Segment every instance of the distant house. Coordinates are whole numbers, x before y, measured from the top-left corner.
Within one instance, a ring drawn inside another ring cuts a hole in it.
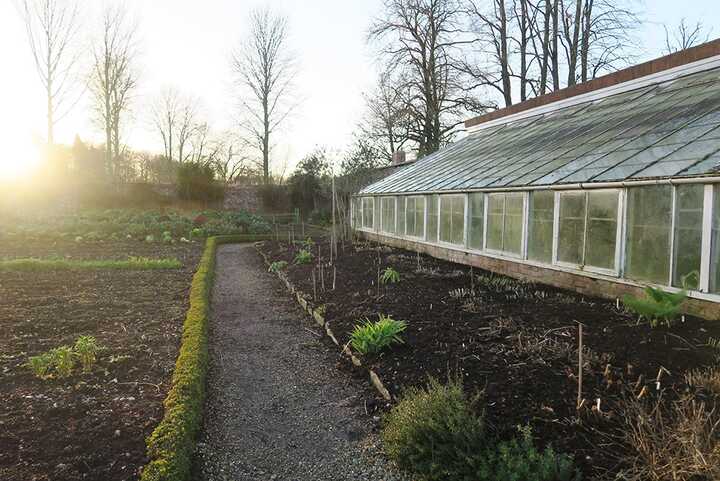
[[[467,137],[363,189],[353,200],[353,226],[367,238],[517,277],[614,298],[648,284],[671,290],[689,288],[688,310],[706,317],[720,317],[720,172],[720,39],[466,121]]]

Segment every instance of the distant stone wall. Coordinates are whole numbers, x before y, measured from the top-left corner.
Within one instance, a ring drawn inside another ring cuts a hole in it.
[[[263,205],[258,186],[251,186],[231,185],[226,188],[225,197],[223,204],[223,208],[229,210],[243,210],[255,213],[263,211]]]

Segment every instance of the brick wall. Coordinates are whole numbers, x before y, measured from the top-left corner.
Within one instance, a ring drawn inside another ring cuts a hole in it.
[[[438,258],[465,265],[469,265],[511,277],[575,291],[587,295],[610,299],[622,298],[625,294],[642,295],[642,286],[582,275],[544,267],[484,256],[397,238],[388,237],[374,233],[359,232],[363,237],[388,245],[426,254]],[[708,319],[720,319],[720,303],[698,299],[688,299],[684,305],[684,312]]]

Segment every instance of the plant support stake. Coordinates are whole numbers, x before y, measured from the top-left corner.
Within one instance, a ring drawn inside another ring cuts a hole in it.
[[[579,344],[578,353],[579,364],[578,369],[578,390],[577,405],[579,410],[581,404],[582,398],[583,367],[583,324],[578,323],[578,340]]]

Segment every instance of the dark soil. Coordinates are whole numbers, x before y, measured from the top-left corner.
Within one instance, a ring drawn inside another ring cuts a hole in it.
[[[376,319],[379,312],[408,322],[403,343],[376,357],[364,360],[378,372],[394,397],[410,386],[423,385],[430,375],[443,379],[461,374],[466,390],[484,392],[488,424],[502,436],[510,436],[518,425],[531,424],[538,441],[574,455],[588,475],[619,469],[608,445],[605,434],[612,432],[620,417],[616,402],[624,396],[638,394],[644,385],[650,397],[657,394],[656,378],[661,367],[670,372],[662,374],[660,387],[666,394],[686,390],[683,378],[686,371],[716,363],[717,350],[707,346],[712,339],[720,339],[720,323],[687,317],[670,328],[652,328],[610,302],[540,285],[522,283],[475,269],[475,281],[471,283],[470,268],[401,250],[369,245],[341,248],[335,268],[336,288],[332,290],[333,267],[324,267],[325,291],[316,265],[293,265],[293,258],[299,248],[267,241],[261,248],[272,261],[287,260],[289,278],[312,302],[313,294],[312,269],[316,269],[316,305],[326,305],[326,317],[341,344],[347,343],[353,327],[362,318]],[[578,321],[584,325],[584,408],[577,411]],[[377,287],[378,261],[382,270],[391,265],[401,275],[401,283]],[[494,277],[500,285],[484,282],[482,276]],[[327,257],[328,245],[322,245],[319,251]],[[316,264],[318,246],[312,246]],[[600,413],[593,408],[600,398]]]
[[[0,272],[0,477],[3,481],[137,480],[139,470],[146,461],[144,441],[163,416],[162,402],[168,390],[188,301],[190,282],[201,252],[201,244],[171,246],[139,243],[86,243],[62,242],[49,244],[5,240],[0,247],[0,257],[44,257],[55,256],[91,259],[125,258],[129,256],[175,257],[183,262],[183,269],[152,271],[88,271]],[[37,379],[24,365],[29,357],[62,345],[72,345],[79,335],[94,335],[104,348],[92,373],[82,373],[80,369],[67,379]]]
[[[310,322],[275,276],[269,273],[252,245],[220,246],[217,255],[217,272],[213,295],[213,309],[210,336],[211,359],[203,434],[199,443],[194,478],[208,481],[277,480],[349,481],[370,480],[394,481],[404,478],[388,468],[387,463],[376,450],[377,439],[372,435],[374,395],[368,396],[368,383],[338,374],[339,351],[325,350],[320,329]]]

